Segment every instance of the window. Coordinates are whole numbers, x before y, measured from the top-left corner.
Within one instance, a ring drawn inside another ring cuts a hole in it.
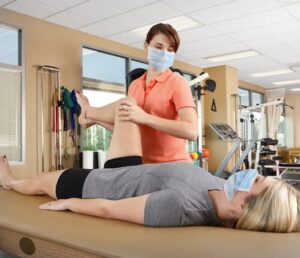
[[[111,138],[113,133],[99,125],[95,125],[87,129],[83,129],[83,150],[102,150],[107,151],[109,147]],[[121,98],[125,96],[124,94],[105,91],[89,90],[83,90],[84,95],[89,99],[90,105],[96,107],[103,106],[116,101]]]
[[[137,68],[141,68],[148,69],[148,64],[146,63],[135,60],[131,60],[130,65],[130,71],[131,71]]]
[[[238,92],[240,99],[240,105],[245,107],[252,106],[263,103],[264,97],[265,96],[261,93],[260,93],[253,91],[247,89],[239,88]]]
[[[91,105],[97,107],[109,104],[125,96],[125,89],[126,71],[128,71],[128,58],[83,47],[82,52],[83,93],[87,96]],[[110,144],[112,134],[110,131],[99,125],[95,125],[87,129],[83,128],[82,133],[82,150],[102,150],[107,151]],[[135,60],[135,64],[139,63]]]
[[[82,54],[83,58],[83,77],[117,84],[121,85],[125,85],[126,71],[126,58],[118,56],[86,48],[83,48]]]
[[[253,92],[251,92],[251,105],[255,105],[262,104],[263,102],[263,95],[259,93]]]
[[[23,130],[24,126],[22,123],[22,107],[23,103],[22,98],[23,98],[22,89],[22,76],[21,41],[21,31],[17,29],[0,25],[0,101],[1,105],[0,114],[0,154],[4,154],[8,156],[9,160],[14,161],[22,161],[23,157]]]
[[[239,88],[239,89],[240,105],[243,106],[250,106],[250,94],[249,90],[247,90]]]
[[[278,146],[286,146],[286,116],[280,116],[280,120],[278,128],[277,133]]]

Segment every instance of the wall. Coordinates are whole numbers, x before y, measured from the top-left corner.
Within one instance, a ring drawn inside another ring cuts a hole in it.
[[[10,11],[0,7],[0,23],[15,26],[23,29],[25,38],[25,121],[26,125],[25,132],[25,164],[18,166],[14,166],[13,169],[17,177],[31,176],[38,173],[40,156],[39,145],[39,124],[37,123],[39,106],[38,105],[38,91],[35,65],[49,65],[61,68],[61,84],[65,85],[70,88],[81,89],[81,48],[83,43],[92,46],[111,52],[117,53],[143,60],[146,59],[144,51],[88,34],[77,31],[44,21]],[[180,62],[175,62],[174,66],[185,71],[196,74],[201,70],[200,68]]]
[[[264,88],[260,86],[254,84],[239,80],[238,83],[239,87],[243,87],[242,88],[251,90],[257,92],[265,94],[266,92],[266,88]]]
[[[237,69],[227,66],[220,66],[203,69],[210,75],[210,78],[216,81],[217,87],[215,91],[214,96],[216,103],[217,108],[217,112],[212,112],[210,109],[213,94],[207,93],[205,99],[205,123],[204,121],[205,129],[205,143],[207,147],[210,151],[210,157],[208,161],[209,169],[211,171],[216,171],[219,165],[230,148],[232,144],[223,141],[219,139],[209,126],[209,123],[216,122],[226,123],[234,128],[234,118],[233,99],[232,95],[237,94],[238,92],[238,88]],[[231,163],[229,169],[232,165]]]

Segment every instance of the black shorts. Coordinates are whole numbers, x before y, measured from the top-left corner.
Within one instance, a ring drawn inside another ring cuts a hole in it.
[[[59,199],[78,198],[82,198],[82,194],[83,186],[87,176],[94,169],[72,168],[70,169],[66,169],[61,175],[58,180],[56,187],[56,197]],[[143,164],[142,156],[125,156],[127,157],[122,157],[109,160],[104,163],[104,168],[114,168],[139,165]]]

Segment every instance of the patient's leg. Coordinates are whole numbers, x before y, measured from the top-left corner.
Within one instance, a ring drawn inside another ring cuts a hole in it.
[[[77,101],[83,111],[81,116],[79,118],[79,122],[84,124],[87,123],[104,123],[113,125],[114,123],[115,109],[119,106],[120,100],[114,102],[110,104],[100,107],[91,107],[86,97],[82,94],[76,91],[76,95]]]
[[[46,172],[36,176],[36,177],[29,179],[16,179],[12,173],[9,165],[8,160],[5,156],[0,156],[0,174],[3,186],[6,189],[10,189],[25,195],[43,195],[47,194],[53,198],[56,198],[56,185],[59,177],[64,170],[57,171],[53,172]]]
[[[120,157],[129,156],[142,156],[141,139],[139,126],[135,123],[128,121],[120,121],[118,114],[118,109],[117,109],[114,116],[115,120],[114,121],[114,129],[109,149],[107,156],[107,160]],[[132,98],[126,98],[130,101],[136,104],[136,100]]]

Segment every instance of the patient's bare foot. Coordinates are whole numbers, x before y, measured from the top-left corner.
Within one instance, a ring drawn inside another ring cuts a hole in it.
[[[91,120],[86,118],[86,111],[83,109],[82,108],[80,115],[79,114],[78,120],[79,124],[85,128],[87,128],[91,126],[93,124]]]
[[[14,180],[14,177],[10,168],[7,157],[4,155],[5,156],[0,156],[0,177],[2,182],[2,186],[6,189],[11,189],[10,184],[11,181]]]
[[[86,96],[85,96],[78,91],[76,91],[76,96],[77,102],[80,106],[82,110],[83,109],[85,110],[89,108],[89,102]]]

